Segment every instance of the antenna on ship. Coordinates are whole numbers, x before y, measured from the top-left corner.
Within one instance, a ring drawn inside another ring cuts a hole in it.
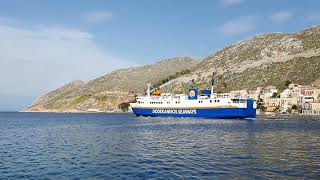
[[[151,84],[149,82],[147,85],[148,89],[147,90],[147,96],[150,97],[150,92]]]
[[[214,76],[215,76],[215,72],[214,71],[212,75],[211,88],[211,95],[213,95],[214,91],[213,87],[215,83]]]

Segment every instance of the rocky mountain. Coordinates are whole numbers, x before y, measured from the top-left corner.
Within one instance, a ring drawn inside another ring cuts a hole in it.
[[[210,86],[212,72],[216,73],[215,78],[217,82],[215,89],[219,91],[226,91],[244,89],[253,89],[257,87],[262,87],[270,85],[274,85],[281,89],[284,88],[284,83],[287,79],[294,83],[305,84],[312,84],[317,85],[320,81],[320,26],[316,26],[300,32],[294,33],[272,33],[256,35],[244,41],[239,42],[225,48],[206,58],[194,68],[194,70],[188,74],[172,80],[162,85],[161,88],[166,91],[175,92],[185,92],[187,88],[191,85],[204,88]]]
[[[134,96],[145,91],[147,83],[151,83],[155,85],[160,86],[163,92],[181,93],[185,93],[190,86],[195,86],[201,88],[206,88],[210,87],[212,73],[215,72],[216,85],[215,88],[218,91],[225,91],[245,89],[253,89],[257,87],[262,87],[270,85],[274,85],[281,89],[284,88],[285,81],[289,80],[294,83],[320,85],[320,26],[315,26],[296,33],[276,33],[260,34],[243,41],[230,45],[199,62],[189,57],[182,57],[161,61],[155,64],[138,67],[117,70],[106,75],[88,82],[78,81],[73,82],[49,93],[35,102],[28,110],[31,111],[85,111],[97,109],[103,111],[114,111],[119,110],[118,106],[122,103],[134,100]]]
[[[200,62],[190,57],[175,57],[177,58],[168,59],[160,61],[154,64],[117,70],[98,78],[88,82],[80,81],[75,81],[53,91],[35,101],[26,111],[42,111],[65,112],[92,111],[119,111],[119,106],[121,103],[133,101],[136,94],[144,93],[148,83],[154,84],[158,84],[164,79],[171,77],[176,77],[182,73],[180,72],[188,72]]]

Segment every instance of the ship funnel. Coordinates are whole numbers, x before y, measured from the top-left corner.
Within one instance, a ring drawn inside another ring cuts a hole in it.
[[[191,100],[197,100],[198,98],[198,89],[196,88],[190,88],[189,91],[188,99]]]

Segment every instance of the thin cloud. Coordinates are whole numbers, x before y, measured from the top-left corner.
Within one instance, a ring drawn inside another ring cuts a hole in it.
[[[253,31],[255,28],[255,26],[253,18],[248,16],[244,16],[246,17],[240,17],[240,18],[229,21],[223,24],[221,29],[224,35],[231,36],[233,36],[247,33]]]
[[[221,0],[221,2],[223,5],[227,5],[228,6],[240,4],[244,2],[246,0]]]
[[[288,11],[278,11],[280,12],[276,12],[271,15],[270,18],[273,21],[279,23],[287,21],[292,18],[292,12]]]
[[[113,15],[111,12],[107,11],[95,11],[97,12],[92,12],[88,13],[83,16],[84,21],[90,23],[95,23],[104,22],[108,21],[112,19]]]
[[[0,39],[5,43],[0,43],[0,74],[1,78],[0,91],[0,100],[2,94],[6,94],[12,98],[24,97],[24,102],[17,103],[25,106],[30,105],[34,98],[75,79],[87,80],[94,78],[116,69],[136,65],[117,57],[105,50],[100,49],[94,41],[94,37],[91,33],[82,31],[78,29],[74,29],[62,27],[47,27],[25,25],[21,26],[5,24],[0,23]]]

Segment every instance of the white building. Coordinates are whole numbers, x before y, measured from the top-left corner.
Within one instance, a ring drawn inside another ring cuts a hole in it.
[[[310,103],[314,102],[314,97],[312,96],[300,96],[299,98],[299,102],[302,104],[306,103]]]
[[[278,88],[277,90],[276,86],[266,86],[268,87],[264,88],[264,92],[267,93],[278,93]]]
[[[310,103],[310,107],[311,108],[307,109],[302,110],[302,114],[305,115],[320,115],[320,104],[319,102],[317,103]]]
[[[312,95],[314,99],[315,102],[320,102],[320,89],[314,88],[313,91],[313,95]]]
[[[286,89],[281,93],[280,94],[280,98],[288,98],[292,96],[292,91],[290,89]]]
[[[296,98],[267,98],[265,99],[264,100],[264,105],[267,109],[267,111],[272,111],[276,108],[282,109],[283,110],[287,109],[292,108],[293,105],[298,105],[298,99]]]
[[[260,93],[258,90],[249,90],[248,93],[248,97],[249,97],[257,101],[259,99]]]

